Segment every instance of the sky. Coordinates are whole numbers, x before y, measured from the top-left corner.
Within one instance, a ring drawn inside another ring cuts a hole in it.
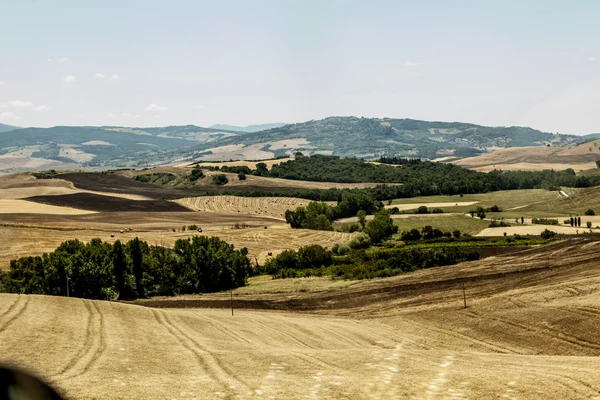
[[[90,125],[157,126],[194,124],[204,126],[220,123],[240,125],[274,122],[298,122],[334,116],[386,117],[469,122],[494,126],[528,126],[545,131],[578,134],[600,132],[600,1],[510,1],[376,1],[301,1],[105,0],[97,2],[63,0],[0,0],[0,123],[22,126]]]

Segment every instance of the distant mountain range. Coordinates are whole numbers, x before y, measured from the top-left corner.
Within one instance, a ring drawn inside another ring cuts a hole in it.
[[[9,125],[0,123],[0,133],[5,132],[11,131],[17,129],[21,129],[18,127]]]
[[[216,129],[233,131],[238,132],[256,132],[269,129],[278,128],[287,125],[286,123],[265,123],[267,124],[262,124],[242,126],[238,126],[223,124],[218,124],[210,126],[211,129]]]
[[[205,128],[192,125],[149,128],[139,128],[108,126],[100,127],[68,127],[9,129],[4,124],[0,126],[0,144],[0,174],[14,171],[71,168],[133,168],[199,160],[261,159],[290,155],[298,151],[308,154],[317,153],[373,159],[386,155],[432,159],[443,157],[464,157],[477,155],[499,148],[522,146],[562,146],[582,143],[594,139],[597,135],[582,136],[553,134],[522,127],[489,127],[466,123],[431,122],[405,119],[342,117],[330,117],[324,119],[280,126],[280,124],[264,124],[273,128],[252,132],[236,131],[239,127],[221,125]],[[241,129],[255,129],[251,126]]]

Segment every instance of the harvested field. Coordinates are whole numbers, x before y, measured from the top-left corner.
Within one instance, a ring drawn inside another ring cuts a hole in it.
[[[592,399],[599,396],[600,343],[596,328],[600,320],[600,243],[591,236],[562,242],[514,255],[424,270],[392,278],[371,280],[322,291],[234,295],[235,316],[230,316],[228,294],[137,302],[163,308],[155,309],[126,304],[40,296],[0,295],[0,338],[4,359],[36,370],[75,399],[245,398],[443,398],[529,398]],[[469,308],[463,309],[463,284]]]
[[[525,235],[533,235],[538,236],[546,229],[553,231],[560,234],[569,234],[567,235],[584,234],[589,233],[589,229],[584,227],[578,228],[561,225],[556,226],[544,225],[520,225],[512,224],[512,226],[503,228],[488,228],[484,229],[474,236],[503,236],[505,232],[509,236],[514,234]]]
[[[309,200],[281,197],[262,197],[258,198],[229,196],[203,196],[199,197],[186,198],[174,200],[176,203],[195,211],[200,211],[230,213],[236,213],[250,215],[263,215],[283,219],[286,210],[294,209],[300,206],[307,206],[310,202]],[[335,205],[335,203],[330,202],[330,204]]]
[[[189,209],[178,204],[164,200],[131,200],[119,197],[107,196],[88,193],[77,193],[75,194],[48,196],[37,196],[26,198],[30,201],[55,206],[76,208],[86,210],[101,212],[121,212],[125,211],[156,212],[181,212],[190,211]]]
[[[434,208],[453,207],[464,207],[473,205],[478,203],[478,201],[472,201],[468,202],[462,201],[455,202],[431,202],[415,203],[417,202],[409,203],[398,203],[386,206],[386,208],[397,208],[401,211],[411,210],[415,210],[422,206],[427,206],[430,211]]]
[[[0,214],[22,214],[65,215],[78,215],[94,213],[94,211],[79,209],[68,206],[61,206],[45,204],[41,204],[33,201],[4,199],[0,199]]]
[[[524,147],[516,147],[499,149],[479,156],[462,159],[452,162],[463,167],[485,172],[489,172],[495,169],[500,170],[512,170],[539,171],[548,169],[561,170],[571,168],[576,171],[592,169],[596,167],[595,162],[600,156],[600,148],[597,147],[598,140],[595,147],[593,143],[585,143],[578,146],[560,147],[545,147],[540,146]]]

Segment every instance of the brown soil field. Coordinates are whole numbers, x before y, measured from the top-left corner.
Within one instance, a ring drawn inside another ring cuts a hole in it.
[[[230,213],[237,213],[249,215],[260,215],[271,216],[277,218],[284,219],[286,210],[294,209],[300,206],[307,206],[311,201],[297,198],[275,197],[264,197],[256,198],[232,196],[203,196],[173,200],[177,203],[194,211],[200,211]],[[335,203],[330,202],[330,204],[335,205]]]
[[[578,146],[568,147],[517,147],[501,149],[475,157],[466,158],[455,161],[453,163],[460,166],[484,172],[490,171],[494,169],[503,170],[541,170],[548,169],[563,170],[568,168],[572,168],[576,171],[585,170],[596,168],[595,161],[600,158],[600,148],[597,146],[600,141],[590,143],[586,143]]]
[[[58,175],[61,179],[71,182],[75,187],[86,191],[105,192],[110,195],[121,194],[143,196],[154,199],[173,198],[180,198],[201,195],[223,193],[234,191],[260,191],[283,192],[287,191],[338,188],[355,188],[376,187],[377,183],[358,183],[354,184],[300,181],[254,176],[247,176],[246,180],[240,181],[236,174],[226,173],[230,183],[222,186],[212,184],[210,177],[221,172],[206,171],[207,178],[201,179],[196,185],[187,187],[178,187],[140,182],[130,179],[129,175],[133,176],[139,174],[128,171],[119,171],[112,174],[90,173],[70,173]],[[149,174],[155,171],[151,169],[143,172]]]
[[[103,212],[136,211],[141,212],[183,212],[190,211],[189,209],[176,203],[164,200],[130,200],[125,198],[86,193],[76,193],[74,194],[47,196],[35,196],[27,198],[28,201],[62,207],[69,207],[84,210]]]
[[[600,338],[596,332],[600,317],[600,241],[592,236],[561,242],[516,254],[446,267],[423,270],[397,277],[367,281],[321,291],[234,295],[235,315],[231,316],[228,294],[203,295],[196,298],[137,302],[155,308],[121,303],[39,296],[0,295],[0,341],[2,361],[17,364],[39,373],[72,398],[145,399],[204,398],[256,399],[261,398],[431,399],[436,398],[528,398],[593,399],[600,397]],[[468,308],[463,308],[463,286]]]

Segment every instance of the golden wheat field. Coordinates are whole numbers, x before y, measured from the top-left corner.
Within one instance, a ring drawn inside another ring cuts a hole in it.
[[[199,197],[185,198],[174,200],[177,203],[195,211],[201,211],[227,213],[235,213],[253,215],[269,216],[281,219],[284,219],[284,215],[286,210],[294,209],[300,206],[307,206],[311,201],[297,198],[275,197],[257,197],[219,196],[203,196]]]
[[[272,280],[264,276],[250,279],[248,286],[233,291],[233,304],[227,293],[149,299],[128,303],[27,295],[0,295],[0,362],[18,365],[36,372],[72,399],[286,399],[290,398],[347,399],[525,398],[600,399],[600,338],[596,329],[600,321],[600,241],[596,235],[580,234],[549,245],[459,265],[422,270],[392,278],[363,281],[346,281],[317,278]],[[311,244],[330,246],[350,240],[350,233],[290,229],[282,220],[281,212],[308,202],[296,199],[205,196],[177,200],[192,212],[96,211],[78,215],[23,213],[20,206],[2,216],[0,227],[0,269],[8,268],[11,259],[51,251],[68,239],[130,240],[136,237],[157,245],[172,246],[175,240],[201,234],[219,237],[238,248],[247,246],[251,260],[263,264],[270,254]],[[23,201],[31,195],[43,195],[46,202],[82,190],[63,180],[33,180],[23,176],[4,178],[4,201]],[[503,235],[499,230],[532,235],[547,226],[526,224],[507,228],[485,228],[487,222],[468,217],[463,213],[394,216],[398,226],[419,225],[419,219],[434,224],[476,223],[481,235]],[[523,193],[505,204],[484,195],[476,199],[424,199],[422,203],[405,201],[402,208],[421,205],[466,208],[479,203],[518,207],[534,204],[539,192]],[[117,197],[116,208],[142,204],[148,198],[144,192],[113,194],[100,187],[87,192]],[[578,200],[593,196],[593,190],[574,191],[564,202],[582,207]],[[576,228],[560,226],[551,228],[569,234]],[[202,228],[202,232],[186,229],[192,223]],[[99,204],[107,198],[91,196]],[[35,203],[39,207],[68,208]],[[90,208],[82,200],[79,207]]]
[[[555,245],[545,251],[533,250],[522,254],[421,271],[400,277],[368,281],[317,293],[234,295],[234,304],[245,308],[230,313],[228,296],[217,295],[198,296],[200,300],[179,299],[154,301],[154,308],[121,303],[26,295],[0,295],[0,343],[3,360],[25,366],[42,375],[73,399],[192,399],[215,398],[246,399],[293,398],[351,399],[430,398],[529,398],[592,399],[600,397],[600,341],[596,328],[600,320],[599,242],[580,239]],[[462,284],[466,286],[467,309],[463,309]],[[268,306],[272,311],[253,309]]]

